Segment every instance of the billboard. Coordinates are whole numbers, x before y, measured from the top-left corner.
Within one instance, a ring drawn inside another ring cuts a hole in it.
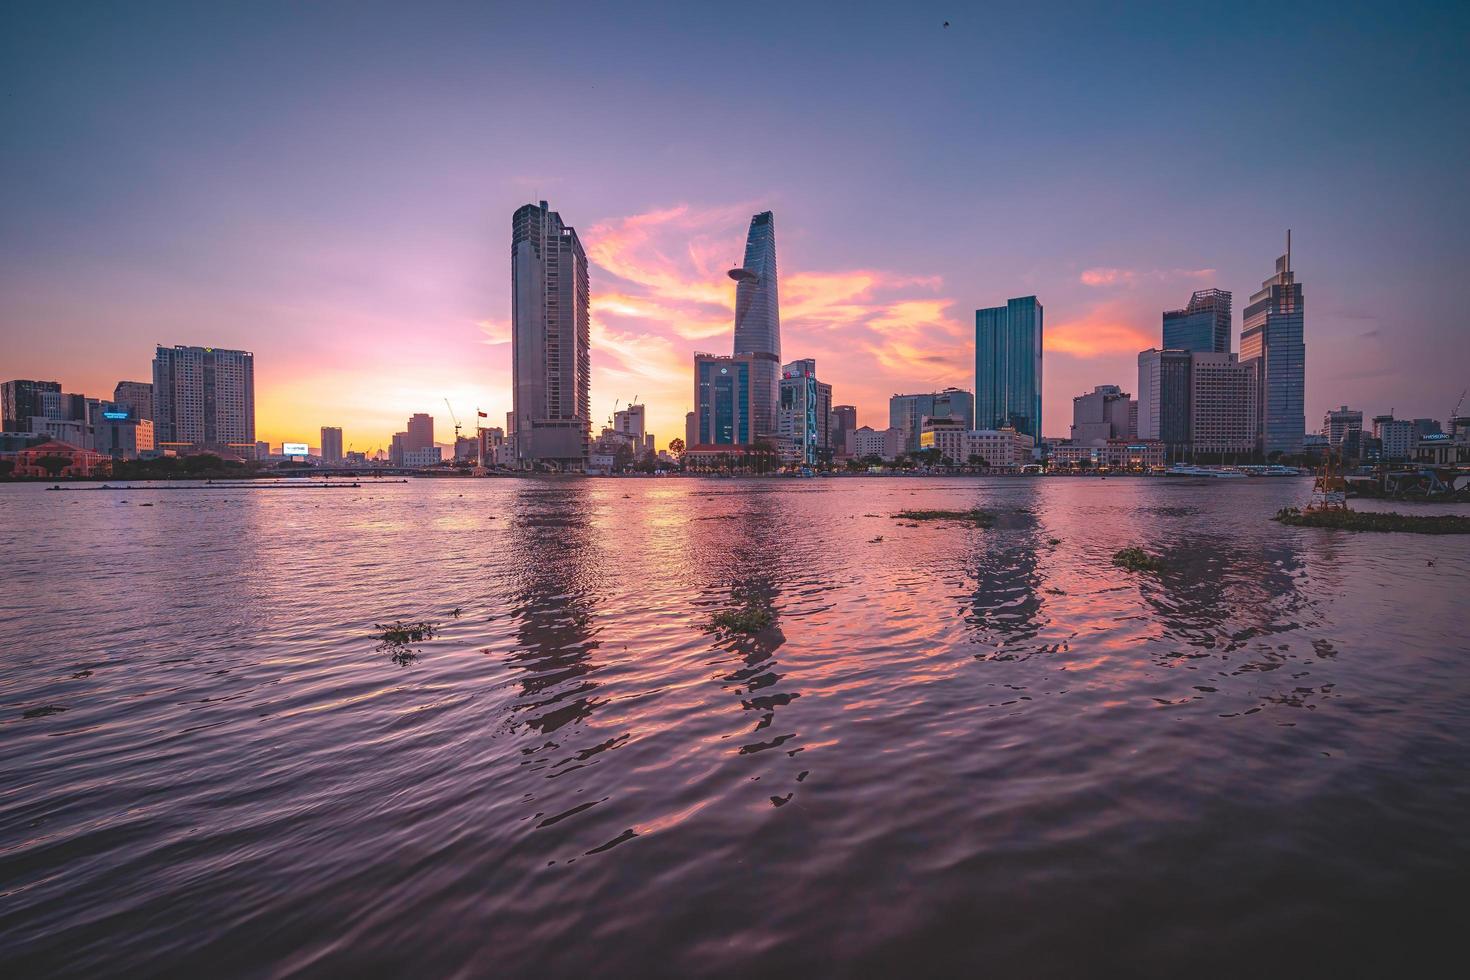
[[[309,448],[308,444],[283,442],[282,455],[287,456],[305,456],[309,455]]]

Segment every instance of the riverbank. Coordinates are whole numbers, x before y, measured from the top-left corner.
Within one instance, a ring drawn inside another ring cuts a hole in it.
[[[1346,510],[1300,510],[1296,508],[1283,508],[1271,519],[1290,526],[1362,531],[1431,534],[1470,534],[1470,517],[1455,515],[1408,515],[1391,512],[1370,512]]]

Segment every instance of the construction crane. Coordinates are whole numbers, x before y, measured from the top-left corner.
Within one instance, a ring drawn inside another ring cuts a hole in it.
[[[1470,389],[1463,390],[1450,414],[1449,420],[1453,427],[1454,420],[1459,416],[1460,410],[1468,394],[1470,394]]]
[[[444,400],[454,425],[456,444],[457,444],[462,426],[447,398]]]

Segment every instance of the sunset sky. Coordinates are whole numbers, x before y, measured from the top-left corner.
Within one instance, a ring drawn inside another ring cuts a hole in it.
[[[692,398],[691,353],[730,350],[734,285],[723,272],[739,259],[750,214],[776,212],[785,359],[809,356],[863,424],[886,425],[888,394],[951,384],[974,388],[973,310],[1034,292],[1046,307],[1045,434],[1066,435],[1072,396],[1103,382],[1136,388],[1136,352],[1159,342],[1160,314],[1207,285],[1233,290],[1237,339],[1241,310],[1282,251],[1288,226],[1307,305],[1307,425],[1313,431],[1329,405],[1443,419],[1470,378],[1463,280],[1470,263],[1470,6],[1459,4],[1008,5],[999,11],[969,4],[296,3],[5,4],[0,31],[0,372],[105,397],[119,379],[148,380],[153,344],[201,344],[255,351],[258,437],[316,443],[318,426],[342,425],[346,445],[375,450],[417,410],[434,414],[441,442],[452,437],[445,397],[468,426],[478,406],[499,426],[510,403],[510,217],[516,206],[543,198],[579,231],[592,263],[594,431],[619,400],[642,399],[660,446],[681,432]]]

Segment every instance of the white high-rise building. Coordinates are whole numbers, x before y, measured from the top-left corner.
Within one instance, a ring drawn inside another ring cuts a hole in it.
[[[540,467],[566,471],[584,471],[590,445],[590,298],[586,255],[575,231],[542,201],[537,205],[525,205],[514,213],[512,242],[513,312],[512,334],[514,419],[510,433],[518,465],[527,469]]]
[[[255,438],[253,352],[181,345],[170,348],[158,345],[153,365],[153,414],[155,441],[159,449],[180,451],[207,450],[248,457],[255,453]]]

